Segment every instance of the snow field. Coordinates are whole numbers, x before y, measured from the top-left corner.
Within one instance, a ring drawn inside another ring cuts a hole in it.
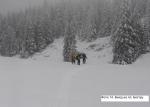
[[[127,104],[105,104],[100,102],[100,96],[103,95],[150,95],[150,84],[149,86],[150,78],[150,65],[149,67],[150,59],[150,54],[144,55],[138,59],[136,63],[126,66],[122,66],[110,64],[112,57],[112,48],[109,44],[110,38],[103,38],[90,43],[78,42],[77,46],[79,51],[86,53],[88,58],[87,60],[87,64],[79,66],[77,65],[73,65],[70,63],[64,63],[62,56],[63,42],[62,38],[57,40],[51,45],[42,53],[38,53],[31,58],[27,59],[20,59],[16,57],[8,58],[0,57],[0,107],[149,107],[149,103],[145,103],[141,104],[137,103]],[[91,45],[95,45],[91,50]]]

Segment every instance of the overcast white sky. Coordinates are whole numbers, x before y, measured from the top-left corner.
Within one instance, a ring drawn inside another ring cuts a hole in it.
[[[42,1],[45,1],[43,0],[0,0],[0,11],[1,13],[5,13],[9,11],[19,10],[20,9],[24,9],[24,8],[29,6],[29,5],[33,6],[31,5],[38,5],[42,3]],[[57,1],[55,0],[46,0],[49,1]]]
[[[42,4],[42,2],[45,0],[0,0],[0,13],[7,13],[9,10],[9,12],[14,11],[19,11],[20,9],[24,9],[25,8],[33,5],[37,5]],[[55,2],[60,1],[62,0],[48,0],[46,1]],[[72,0],[75,1],[83,1],[81,0]],[[89,1],[91,0],[86,0]],[[107,0],[110,1],[112,0]]]

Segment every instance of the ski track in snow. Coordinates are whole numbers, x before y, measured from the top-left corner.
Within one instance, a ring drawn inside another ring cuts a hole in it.
[[[61,82],[61,83],[58,94],[58,100],[59,98],[61,102],[60,103],[61,106],[59,107],[69,107],[68,102],[69,104],[69,92],[72,80],[73,76],[74,77],[80,72],[84,71],[85,68],[81,68],[79,69],[75,69],[66,73],[63,78]]]

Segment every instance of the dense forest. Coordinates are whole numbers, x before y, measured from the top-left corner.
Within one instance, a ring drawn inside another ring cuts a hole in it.
[[[34,7],[30,7],[24,10],[19,12],[9,13],[6,15],[0,15],[0,55],[12,57],[13,56],[18,55],[22,58],[27,58],[33,55],[37,52],[39,52],[43,50],[57,38],[64,37],[64,47],[63,54],[67,62],[67,57],[71,51],[76,49],[76,38],[80,39],[81,41],[85,41],[90,42],[95,40],[99,38],[111,36],[111,43],[113,47],[113,51],[114,57],[112,62],[115,64],[130,64],[136,61],[136,60],[140,55],[144,54],[149,51],[150,41],[150,0],[84,0],[76,1],[71,0],[66,1],[62,0],[63,1],[53,4],[45,1],[42,5]]]

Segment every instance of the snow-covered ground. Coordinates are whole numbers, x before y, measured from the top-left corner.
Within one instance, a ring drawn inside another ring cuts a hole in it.
[[[100,96],[103,95],[150,95],[150,54],[144,55],[137,60],[137,62],[131,65],[125,66],[114,65],[110,63],[112,59],[112,49],[109,43],[109,38],[102,38],[90,43],[78,42],[77,46],[79,51],[87,53],[88,61],[87,59],[87,64],[79,66],[77,65],[73,65],[70,63],[64,63],[62,57],[63,41],[62,39],[58,39],[43,52],[41,53],[37,53],[34,57],[27,59],[20,59],[16,57],[10,58],[0,57],[0,107],[149,107],[150,105],[149,103],[126,103],[122,104],[114,103],[106,104],[100,102]]]

